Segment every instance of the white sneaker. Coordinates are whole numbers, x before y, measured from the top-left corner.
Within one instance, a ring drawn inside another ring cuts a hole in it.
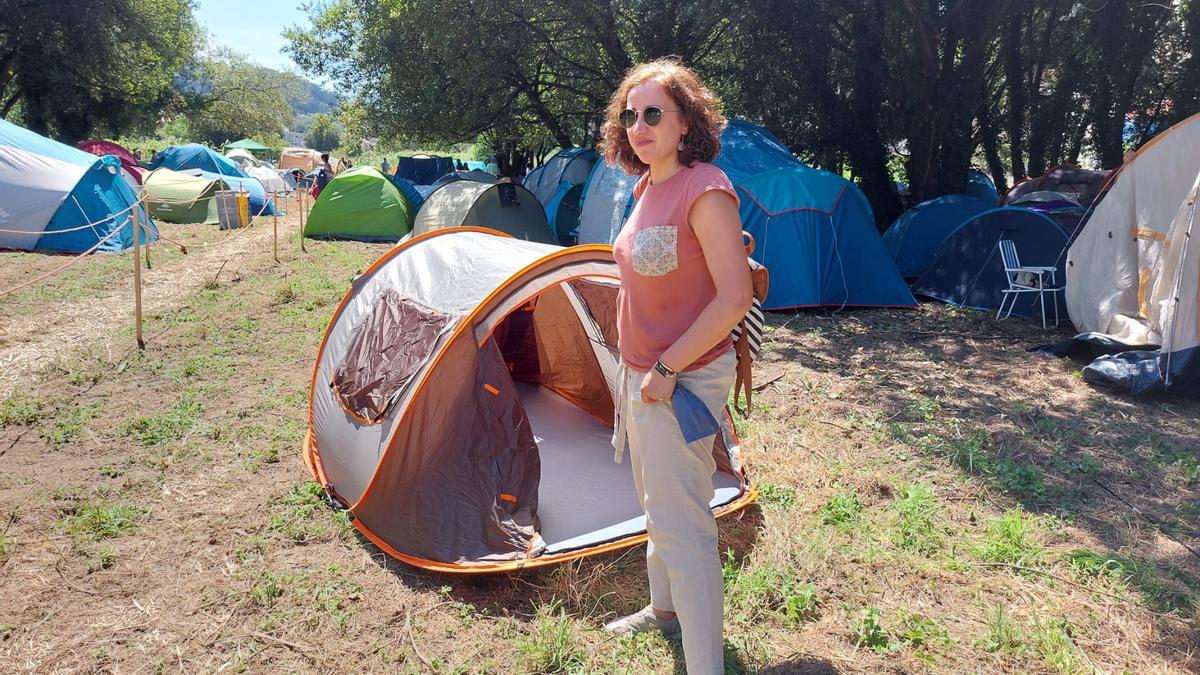
[[[605,631],[621,636],[630,635],[657,630],[668,636],[678,636],[681,630],[679,621],[677,616],[670,619],[663,619],[656,616],[651,607],[648,606],[633,614],[613,621],[604,626]]]

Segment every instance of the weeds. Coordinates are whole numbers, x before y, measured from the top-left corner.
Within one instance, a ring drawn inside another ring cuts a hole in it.
[[[70,443],[81,437],[86,422],[94,416],[100,407],[96,403],[75,407],[64,413],[59,413],[40,428],[40,434],[51,446],[57,449]]]
[[[571,672],[583,667],[585,653],[574,641],[574,631],[571,619],[566,614],[557,601],[538,607],[536,616],[527,633],[519,637],[515,644],[517,652],[529,673],[560,673]]]
[[[899,518],[895,539],[897,545],[906,550],[922,553],[929,553],[940,547],[943,535],[933,527],[936,504],[936,497],[933,491],[925,485],[907,485],[902,489],[900,498],[892,505]]]
[[[762,483],[758,485],[759,496],[758,500],[760,504],[767,508],[774,508],[782,510],[789,510],[795,503],[796,497],[796,493],[795,489],[784,485],[769,483]]]
[[[852,636],[856,647],[866,647],[880,654],[885,654],[892,651],[893,647],[890,634],[882,625],[880,615],[880,609],[873,607],[864,609],[858,621],[852,623],[851,628]]]
[[[863,507],[855,490],[852,489],[835,494],[819,511],[822,523],[828,525],[844,525],[858,520],[861,516]]]
[[[324,490],[315,481],[308,481],[294,487],[292,491],[280,500],[283,509],[273,514],[271,518],[270,529],[283,535],[295,543],[303,544],[328,535],[332,529],[342,532],[349,531],[349,516],[344,512],[336,512],[327,518],[328,508],[324,499]]]
[[[1064,557],[1078,576],[1106,579],[1119,588],[1126,589],[1131,585],[1139,590],[1147,604],[1162,612],[1188,613],[1195,608],[1200,600],[1200,583],[1185,573],[1174,568],[1159,570],[1156,566],[1113,554],[1102,555],[1089,550],[1075,550]]]
[[[777,613],[791,626],[818,619],[819,614],[819,604],[814,584],[801,582],[793,568],[769,565],[748,570],[737,562],[732,550],[728,548],[723,566],[723,575],[730,606],[745,612],[750,619],[757,619],[768,611]]]
[[[140,508],[124,505],[99,504],[84,506],[65,516],[58,523],[59,530],[77,539],[97,540],[122,536],[132,530],[144,513]]]
[[[11,426],[30,426],[37,422],[44,407],[42,401],[35,399],[12,397],[0,402],[0,428]]]
[[[178,401],[158,415],[138,418],[127,423],[124,428],[125,435],[132,437],[147,447],[163,445],[181,439],[202,426],[200,418],[201,404],[193,394],[188,391]]]
[[[1038,520],[1019,509],[1013,509],[1001,516],[990,520],[986,526],[985,541],[974,549],[976,554],[983,561],[1026,567],[1040,564],[1044,558],[1044,551],[1038,543],[1032,540],[1038,525]]]
[[[985,637],[975,643],[985,651],[991,653],[1018,654],[1024,650],[1024,638],[1021,629],[1010,618],[1003,604],[999,604],[987,617],[988,632]]]

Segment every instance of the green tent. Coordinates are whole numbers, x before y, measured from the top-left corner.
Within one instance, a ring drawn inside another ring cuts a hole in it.
[[[225,182],[217,178],[205,178],[175,171],[165,168],[158,168],[148,174],[144,180],[143,187],[150,213],[155,218],[166,222],[214,224],[218,222],[218,212],[215,194],[218,190],[229,189]]]
[[[235,142],[226,144],[224,147],[225,153],[233,149],[242,149],[251,152],[268,152],[269,148],[257,142],[250,139],[243,139]]]
[[[321,192],[313,206],[304,230],[305,237],[354,239],[368,241],[396,241],[411,229],[415,211],[409,201],[392,182],[377,169],[369,166],[357,166],[338,174]]]

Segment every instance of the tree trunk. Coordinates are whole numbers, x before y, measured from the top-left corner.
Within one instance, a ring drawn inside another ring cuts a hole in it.
[[[1021,54],[1023,12],[1017,11],[1010,17],[1007,33],[1003,42],[1005,75],[1008,99],[1008,120],[1007,129],[1010,148],[1011,170],[1015,182],[1027,177],[1023,148],[1025,117],[1027,102],[1024,76],[1025,72]]]
[[[998,192],[1003,195],[1008,189],[1006,174],[999,152],[998,134],[993,123],[989,102],[984,101],[979,110],[978,117],[980,128],[980,137],[988,167]],[[1014,182],[1020,181],[1014,175]]]

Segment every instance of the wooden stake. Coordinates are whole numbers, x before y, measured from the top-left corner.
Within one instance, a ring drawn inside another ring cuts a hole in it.
[[[135,206],[133,210],[133,241],[134,251],[133,260],[134,282],[136,340],[138,349],[144,349],[142,318],[141,258],[140,232],[141,228],[141,210]]]
[[[304,232],[305,226],[306,207],[307,197],[306,190],[300,188],[299,195],[300,225],[300,232],[299,234],[301,251],[306,253]]]
[[[277,193],[272,192],[272,197],[274,214],[273,219],[273,250],[275,262],[279,263],[278,250],[278,206]]]

